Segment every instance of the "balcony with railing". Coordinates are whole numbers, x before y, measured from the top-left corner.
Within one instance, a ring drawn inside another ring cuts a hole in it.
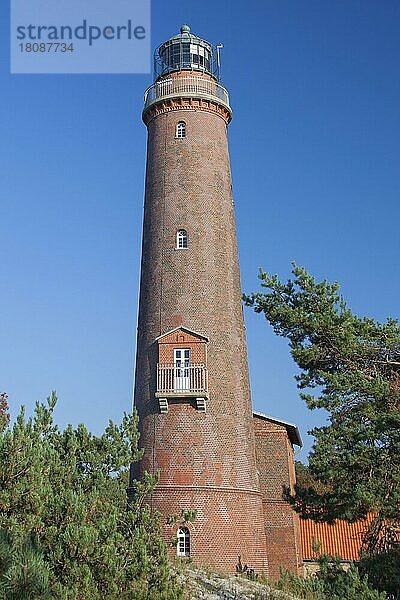
[[[201,397],[208,398],[208,371],[203,364],[191,364],[187,366],[183,366],[178,363],[173,364],[157,364],[157,385],[156,398],[162,398],[185,397]]]
[[[230,112],[229,95],[226,89],[214,80],[195,76],[181,76],[157,81],[146,90],[144,97],[144,111],[153,104],[159,101],[177,97],[182,98],[195,98],[216,101],[226,107]]]

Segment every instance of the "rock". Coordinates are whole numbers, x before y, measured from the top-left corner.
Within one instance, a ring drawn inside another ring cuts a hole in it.
[[[260,583],[256,581],[251,581],[243,577],[238,577],[226,575],[204,569],[198,568],[191,565],[186,565],[177,574],[178,578],[184,586],[187,593],[187,600],[297,600],[295,597],[285,592],[272,589],[268,585]]]

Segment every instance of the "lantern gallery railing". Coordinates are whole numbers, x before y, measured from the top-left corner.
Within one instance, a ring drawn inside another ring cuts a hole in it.
[[[185,396],[196,396],[208,394],[208,372],[203,364],[191,364],[183,367],[181,362],[173,364],[157,364],[157,396],[174,396],[178,395]]]
[[[230,110],[229,95],[226,89],[215,81],[193,76],[183,76],[167,79],[162,79],[156,82],[146,90],[144,98],[144,109],[148,108],[154,102],[172,97],[190,97],[204,99],[217,100]]]

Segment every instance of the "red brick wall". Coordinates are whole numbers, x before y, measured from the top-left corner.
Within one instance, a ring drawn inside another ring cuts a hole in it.
[[[165,514],[178,513],[184,508],[197,509],[200,515],[193,526],[192,556],[195,561],[234,571],[238,555],[257,571],[266,570],[266,552],[262,505],[255,459],[254,437],[235,225],[227,134],[228,111],[219,104],[208,101],[177,98],[161,103],[145,114],[148,131],[148,144],[135,391],[135,402],[140,418],[141,443],[145,454],[136,474],[160,471],[160,484],[152,498],[153,507]],[[167,414],[160,414],[155,394],[158,345],[156,338],[177,326],[183,325],[208,337],[207,362],[209,377],[209,396],[206,413],[198,412],[191,401],[171,401]],[[189,249],[176,250],[176,231],[181,228],[188,231]],[[182,120],[186,122],[187,138],[175,139],[176,123]]]
[[[202,364],[207,365],[207,355],[206,340],[200,338],[181,329],[180,329],[165,336],[158,341],[159,348],[158,353],[159,357],[158,360],[160,364],[172,364],[174,361],[174,349],[181,348],[189,348],[191,351],[191,362],[195,364]]]
[[[270,576],[278,579],[280,567],[296,573],[302,573],[302,564],[300,526],[299,518],[288,503],[283,500],[282,495],[284,486],[289,486],[293,489],[295,482],[294,457],[293,449],[285,426],[254,415],[254,425],[256,440],[257,463],[259,472],[264,514],[267,545],[267,552]]]
[[[201,488],[197,485],[191,489],[186,484],[182,486],[158,486],[152,498],[154,506],[165,516],[179,514],[182,509],[197,509],[197,516],[193,523],[185,523],[191,534],[191,555],[195,563],[206,565],[228,572],[234,572],[240,554],[243,563],[256,567],[258,573],[269,571],[264,545],[264,529],[259,520],[259,495],[247,491],[205,486]],[[164,526],[164,539],[168,543],[176,538],[179,523],[172,526]],[[176,547],[171,547],[170,552],[171,556],[176,556]],[[248,525],[253,522],[259,524],[257,528]],[[242,518],[245,513],[246,519]]]

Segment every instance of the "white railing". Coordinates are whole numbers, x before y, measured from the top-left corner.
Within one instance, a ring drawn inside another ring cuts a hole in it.
[[[157,364],[157,394],[183,394],[187,393],[194,394],[208,393],[208,372],[203,364],[191,364],[188,366],[181,366],[181,363],[174,364]]]
[[[153,103],[162,99],[175,96],[182,97],[195,97],[209,99],[217,99],[228,108],[230,108],[229,99],[229,95],[226,89],[215,81],[193,76],[185,76],[167,79],[162,79],[156,82],[146,90],[144,97],[144,110]]]

